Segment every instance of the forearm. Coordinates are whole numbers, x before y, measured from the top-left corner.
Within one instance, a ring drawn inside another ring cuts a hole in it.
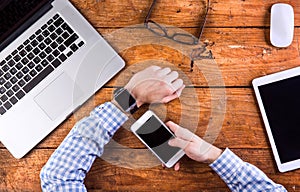
[[[41,177],[42,189],[46,191],[62,191],[65,189],[76,189],[80,191],[86,191],[83,181],[87,173],[90,169],[96,157],[102,156],[104,145],[107,144],[113,135],[123,123],[127,120],[127,116],[123,114],[120,110],[110,103],[105,103],[105,104],[95,108],[90,115],[90,116],[83,119],[77,123],[62,143],[49,159],[47,163],[43,168],[41,172]]]
[[[286,191],[286,189],[281,185],[275,183],[270,179],[260,170],[256,167],[250,164],[243,161],[228,149],[226,149],[220,157],[214,162],[210,166],[224,181],[232,191],[240,191],[244,190],[251,191]]]

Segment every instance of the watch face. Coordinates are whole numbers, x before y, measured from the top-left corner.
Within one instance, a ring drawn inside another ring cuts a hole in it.
[[[124,89],[118,93],[115,98],[115,99],[122,108],[124,111],[128,111],[133,105],[135,105],[136,102],[134,98],[128,91],[129,90]]]

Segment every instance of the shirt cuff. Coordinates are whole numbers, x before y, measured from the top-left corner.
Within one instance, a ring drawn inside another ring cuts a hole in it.
[[[240,167],[243,163],[243,160],[242,160],[231,151],[230,149],[226,148],[224,152],[220,155],[220,157],[211,164],[209,165],[225,182],[230,180],[231,177],[232,179],[232,175],[235,174]]]
[[[95,116],[101,119],[103,128],[107,131],[110,136],[112,137],[117,130],[128,120],[128,118],[123,112],[110,102],[107,102],[95,108],[91,113],[92,116]]]

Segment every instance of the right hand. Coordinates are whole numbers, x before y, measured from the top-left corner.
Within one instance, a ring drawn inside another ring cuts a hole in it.
[[[173,122],[170,121],[165,124],[175,133],[176,137],[176,138],[169,141],[169,145],[172,146],[182,148],[188,157],[199,162],[206,163],[211,163],[215,161],[221,154],[222,150],[208,143],[190,131],[186,129],[181,127]]]

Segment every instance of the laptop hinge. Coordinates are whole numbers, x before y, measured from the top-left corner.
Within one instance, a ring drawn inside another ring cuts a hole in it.
[[[9,36],[1,43],[0,48],[0,52],[11,43],[26,30],[31,26],[39,19],[45,14],[53,7],[51,3],[55,0],[48,0],[48,2],[41,7],[29,18],[17,29],[13,32],[12,32],[10,36]]]

